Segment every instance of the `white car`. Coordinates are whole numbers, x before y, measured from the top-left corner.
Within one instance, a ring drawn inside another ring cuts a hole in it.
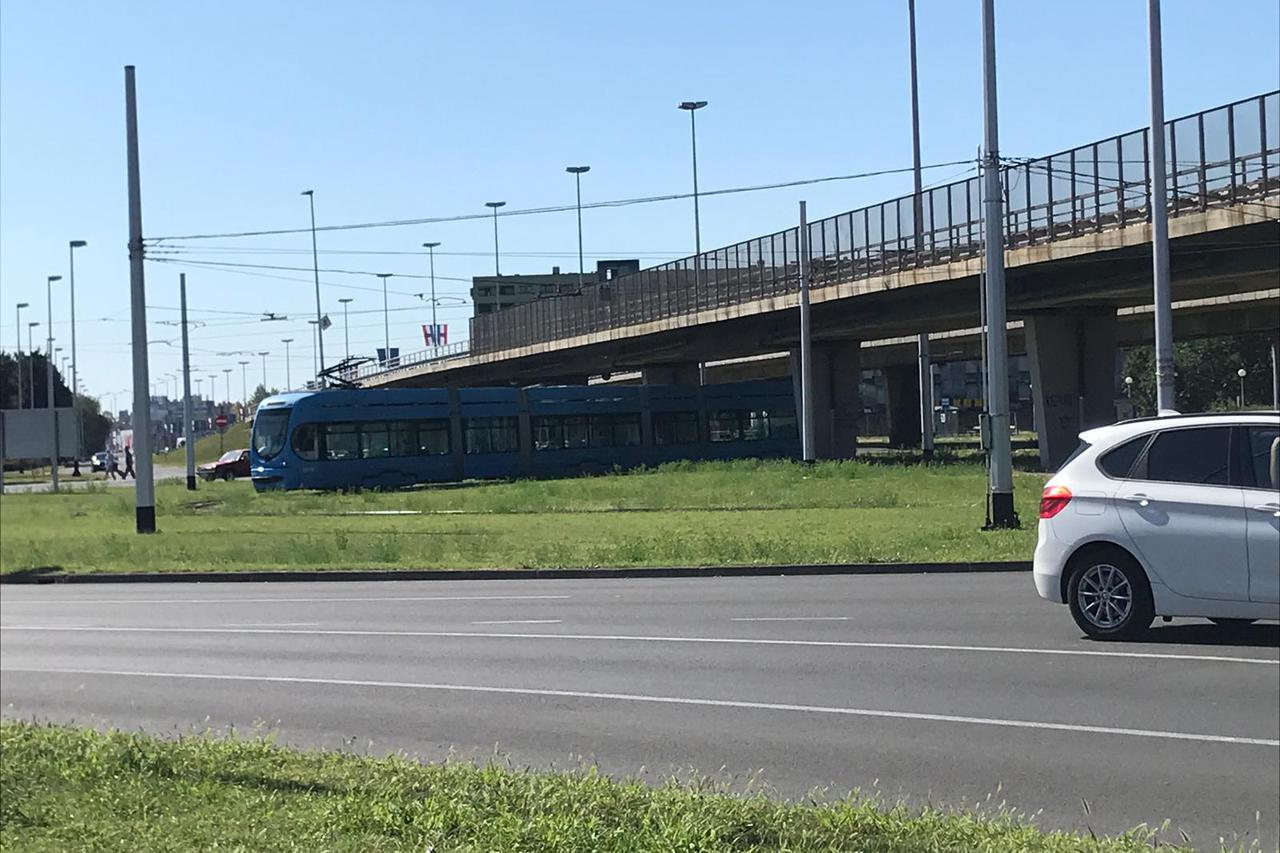
[[[1147,630],[1155,617],[1201,617],[1226,625],[1280,619],[1280,413],[1170,416],[1130,421],[1082,432],[1080,446],[1049,481],[1043,491],[1033,575],[1040,597],[1068,605],[1077,624],[1090,637],[1105,639],[1135,637]]]

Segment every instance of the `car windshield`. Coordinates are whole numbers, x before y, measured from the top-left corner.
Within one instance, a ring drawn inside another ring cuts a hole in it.
[[[267,411],[260,411],[255,418],[253,433],[253,447],[258,456],[264,460],[273,459],[284,447],[290,413],[290,409],[275,409]]]
[[[239,450],[232,450],[234,451],[229,451],[223,454],[218,461],[221,463],[225,463],[237,461],[243,451]]]

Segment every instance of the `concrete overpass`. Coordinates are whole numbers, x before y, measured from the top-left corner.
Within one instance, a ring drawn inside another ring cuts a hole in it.
[[[395,369],[370,371],[359,380],[368,387],[584,382],[588,377],[638,369],[646,382],[698,382],[700,363],[795,349],[798,336],[799,228],[792,228],[589,287],[573,297],[541,301],[473,319],[469,349],[438,359],[410,355]],[[1080,427],[1112,419],[1114,350],[1121,342],[1119,313],[1150,301],[1150,210],[1146,130],[1139,130],[1040,159],[1008,164],[1003,171],[1009,317],[1019,320],[1032,366],[1043,461],[1052,466],[1068,452]],[[853,456],[860,406],[858,382],[866,341],[961,331],[980,325],[981,222],[977,177],[926,190],[920,201],[922,230],[913,229],[915,200],[910,195],[809,224],[817,445],[822,457]],[[1264,293],[1261,299],[1247,299],[1249,324],[1274,333],[1280,323],[1280,300],[1273,294],[1280,272],[1280,91],[1170,121],[1169,215],[1174,299],[1186,303]],[[897,398],[913,396],[914,371],[903,371]]]

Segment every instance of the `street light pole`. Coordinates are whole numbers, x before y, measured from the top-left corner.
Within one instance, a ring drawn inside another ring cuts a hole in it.
[[[186,486],[189,491],[196,491],[195,458],[193,428],[193,413],[191,393],[191,369],[190,365],[185,272],[180,277],[180,304],[182,336],[182,394],[183,428],[186,475]]]
[[[34,351],[32,339],[32,333],[34,328],[41,324],[37,321],[29,321],[28,326],[28,384],[30,393],[31,403],[30,408],[35,409],[34,360]]]
[[[917,63],[915,0],[908,0],[909,26],[909,43],[913,156],[913,187],[914,193],[913,216],[916,262],[920,263],[923,250],[923,206]],[[934,451],[933,396],[932,376],[929,334],[925,332],[917,335],[917,347],[922,435],[921,436],[922,457],[926,462],[932,459]]]
[[[380,273],[375,275],[382,280],[382,285],[384,308],[384,356],[383,365],[384,367],[390,362],[389,329],[389,314],[387,296],[387,285],[388,279],[393,275],[390,273]]]
[[[1237,370],[1237,375],[1239,379],[1239,407],[1243,410],[1245,406],[1245,378],[1247,375],[1247,370],[1242,367]]]
[[[499,256],[498,227],[498,209],[506,205],[506,201],[492,201],[485,203],[485,206],[491,208],[493,212],[494,246],[495,272],[495,277],[500,277]]]
[[[308,190],[301,193],[309,198],[311,225],[311,235],[313,247],[313,265],[315,288],[317,341],[318,357],[318,367],[316,371],[317,379],[324,364],[324,357],[322,333],[322,312],[320,294],[320,285],[318,275],[318,253],[316,237],[316,229],[314,199],[314,190]]]
[[[250,362],[247,360],[241,360],[237,363],[242,367],[242,405],[246,410],[248,405],[247,382],[247,366]]]
[[[15,363],[18,385],[18,394],[17,407],[20,411],[23,407],[23,387],[21,363],[21,310],[24,308],[29,307],[29,303],[23,302],[16,303],[15,317],[16,349],[19,356]]]
[[[313,374],[318,377],[319,373],[317,349],[318,344],[319,322],[315,320],[307,320],[308,324],[313,326],[314,332],[312,336],[313,354]]]
[[[265,392],[267,388],[267,378],[266,357],[270,354],[269,351],[263,351],[256,353],[261,357],[262,373],[262,386]]]
[[[49,275],[47,279],[47,306],[48,316],[46,358],[47,396],[47,404],[51,414],[53,435],[51,462],[51,480],[52,490],[56,492],[59,484],[58,469],[60,453],[59,440],[59,433],[54,395],[53,337],[52,302],[52,283],[62,280],[60,275]]]
[[[133,446],[136,463],[135,484],[135,523],[137,534],[156,533],[154,481],[148,379],[147,326],[146,322],[144,252],[142,225],[135,72],[134,66],[125,66],[126,104],[126,135],[128,186],[128,228],[130,268],[132,373],[133,399]]]
[[[423,247],[428,248],[430,261],[430,285],[432,316],[432,333],[433,355],[438,355],[439,347],[439,327],[437,321],[434,263],[434,249],[442,244],[438,241],[422,243]]]
[[[1014,505],[1011,448],[1009,429],[1008,355],[1007,351],[1005,275],[1003,247],[1003,216],[998,135],[998,128],[994,0],[982,0],[982,30],[984,97],[984,205],[986,300],[987,421],[989,428],[989,487],[992,528],[1016,528],[1019,524]]]
[[[76,336],[76,310],[74,264],[75,249],[86,247],[88,242],[82,240],[71,240],[69,244],[69,277],[71,332],[71,384],[73,408],[76,425],[76,451],[74,455],[72,476],[81,477],[79,462],[84,451],[83,444],[83,429],[79,409],[79,393]]]
[[[293,341],[292,337],[288,339],[281,339],[286,348],[286,391],[292,390],[290,374],[290,351],[289,344]]]
[[[691,119],[691,137],[693,184],[693,195],[695,222],[695,257],[694,261],[695,283],[695,310],[700,305],[701,283],[701,260],[700,223],[696,135],[696,111],[707,106],[707,101],[685,101],[678,105],[679,109],[688,111]]]
[[[1151,159],[1150,180],[1153,264],[1155,353],[1157,416],[1174,411],[1176,404],[1168,234],[1164,112],[1160,4],[1159,0],[1148,0],[1150,114],[1149,143]]]
[[[350,359],[349,340],[349,329],[348,306],[354,299],[350,297],[344,297],[337,300],[343,305],[344,335],[344,343],[345,359]],[[265,366],[264,368],[264,376],[265,374]]]
[[[579,261],[578,290],[580,294],[583,286],[584,268],[581,190],[581,175],[589,170],[590,166],[566,166],[566,172],[573,174],[575,178],[578,246]]]

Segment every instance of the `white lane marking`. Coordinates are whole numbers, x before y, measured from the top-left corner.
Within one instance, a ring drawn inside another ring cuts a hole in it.
[[[549,619],[545,620],[502,620],[474,621],[470,624],[477,625],[493,625],[516,624],[560,624],[563,620],[558,619]]]
[[[62,668],[7,667],[5,671],[34,673],[225,681],[234,681],[427,690],[569,698],[759,710],[801,712],[875,718],[952,723],[1082,733],[1119,735],[1163,739],[1273,747],[1280,747],[1280,739],[1113,727],[1066,723],[843,707],[637,694],[433,683],[281,676]]]
[[[223,634],[318,635],[388,637],[516,639],[638,642],[848,648],[1043,655],[1214,662],[1280,666],[1280,659],[1213,655],[1109,651],[1082,649],[1039,649],[1035,648],[855,641],[659,636],[492,632],[361,630],[355,629],[235,629],[211,627],[103,627],[0,625],[0,631],[138,633],[198,633]]]
[[[731,617],[728,621],[737,622],[797,622],[820,621],[849,621],[852,617],[844,616],[811,616],[809,617]]]
[[[155,599],[71,599],[63,601],[57,600],[0,600],[0,603],[17,605],[36,604],[42,605],[95,604],[196,604],[219,603],[298,603],[321,602],[383,602],[406,601],[457,601],[562,600],[571,599],[571,595],[460,595],[456,596],[404,596],[261,598]]]
[[[285,622],[281,623],[228,623],[226,627],[268,627],[266,628],[275,627],[279,628],[286,627],[299,627],[316,626],[320,624],[316,622]]]

